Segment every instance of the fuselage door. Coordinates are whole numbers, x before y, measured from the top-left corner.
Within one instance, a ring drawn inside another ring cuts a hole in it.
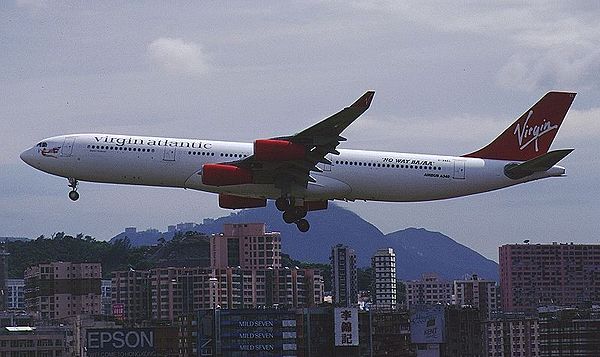
[[[176,149],[175,147],[165,147],[164,152],[163,160],[166,161],[175,161],[175,157]]]
[[[454,171],[453,178],[456,179],[465,179],[465,161],[463,160],[455,160],[454,163]]]
[[[60,156],[64,157],[68,157],[72,155],[72,153],[75,137],[66,137],[60,150]]]

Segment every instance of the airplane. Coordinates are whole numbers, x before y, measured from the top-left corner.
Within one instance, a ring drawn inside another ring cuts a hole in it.
[[[61,135],[44,139],[19,155],[25,163],[39,170],[68,179],[69,198],[75,202],[79,197],[78,181],[184,188],[219,194],[219,207],[230,209],[265,207],[268,200],[273,200],[285,223],[295,224],[302,233],[308,231],[310,226],[306,218],[308,212],[326,209],[331,200],[405,202],[440,200],[490,191],[544,178],[564,176],[566,169],[556,164],[574,150],[568,149],[548,151],[577,93],[553,91],[547,93],[494,140],[482,149],[460,156],[435,155],[363,150],[342,149],[337,146],[346,139],[340,134],[370,107],[375,91],[368,91],[350,106],[306,129],[292,135],[256,140],[250,143],[93,133]]]

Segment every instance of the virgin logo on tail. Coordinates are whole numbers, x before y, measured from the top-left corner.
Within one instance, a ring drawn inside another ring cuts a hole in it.
[[[545,95],[495,139],[491,143],[479,150],[462,156],[469,157],[502,160],[526,161],[547,153],[575,97],[575,93],[551,91]]]
[[[542,125],[536,125],[532,127],[528,126],[528,122],[534,113],[533,110],[530,110],[526,118],[522,128],[518,122],[516,125],[513,134],[516,134],[519,144],[519,149],[522,150],[526,148],[530,143],[535,143],[535,151],[538,152],[539,151],[538,144],[538,139],[545,134],[553,130],[558,129],[559,125],[552,125],[552,123],[543,119]]]

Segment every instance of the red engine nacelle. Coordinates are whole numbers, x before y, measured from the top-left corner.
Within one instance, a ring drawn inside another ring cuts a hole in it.
[[[219,194],[219,207],[223,208],[232,209],[253,208],[262,207],[266,207],[266,199],[254,198],[244,197],[232,195],[224,194]]]
[[[206,185],[215,186],[225,186],[232,185],[249,184],[253,182],[253,176],[250,170],[231,165],[223,164],[204,164],[202,167],[202,183]]]
[[[299,160],[304,158],[306,154],[305,146],[284,140],[268,139],[259,139],[254,142],[254,156],[257,160],[264,161],[280,161]]]

